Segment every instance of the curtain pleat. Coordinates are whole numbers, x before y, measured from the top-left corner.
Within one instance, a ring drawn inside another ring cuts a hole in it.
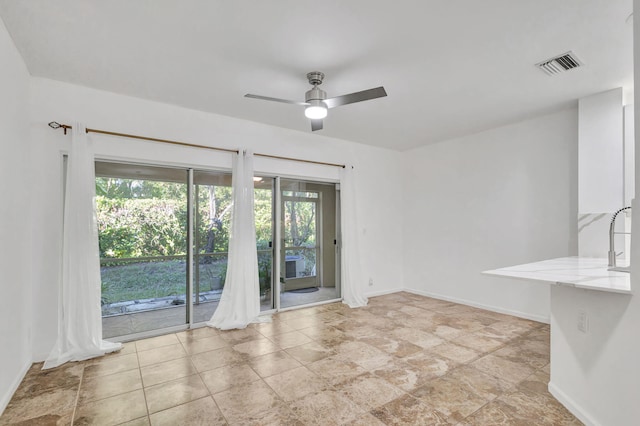
[[[343,302],[353,308],[366,306],[368,302],[365,292],[367,280],[363,272],[364,268],[359,249],[359,234],[356,195],[356,179],[355,172],[352,166],[347,166],[341,170],[340,178],[341,226],[341,279],[343,295]]]
[[[85,126],[80,123],[73,123],[71,146],[68,157],[64,209],[62,260],[58,302],[58,333],[56,342],[45,363],[43,369],[52,368],[69,361],[78,361],[102,355],[120,349],[123,345],[102,340],[101,295],[101,284],[98,241],[98,232],[95,205],[95,170],[93,153],[85,131]]]
[[[224,330],[245,328],[249,323],[257,322],[260,311],[259,282],[256,239],[254,205],[253,162],[253,154],[245,152],[244,154],[234,154],[232,177],[232,189],[233,207],[231,225],[227,271],[223,291],[217,308],[207,325]]]

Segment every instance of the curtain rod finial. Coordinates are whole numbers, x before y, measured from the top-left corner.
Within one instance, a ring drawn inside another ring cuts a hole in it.
[[[49,122],[48,125],[50,127],[53,129],[57,129],[63,126],[59,123],[55,121],[51,121],[53,122]]]

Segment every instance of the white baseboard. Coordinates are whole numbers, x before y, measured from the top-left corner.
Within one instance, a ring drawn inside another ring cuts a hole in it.
[[[442,300],[471,306],[495,312],[514,316],[539,322],[549,324],[550,322],[550,318],[544,316],[522,312],[479,303],[468,300],[452,297],[440,294],[423,291],[414,289],[404,288],[403,291]]]
[[[10,401],[13,395],[23,380],[32,364],[29,360],[23,366],[21,370],[17,376],[14,380],[10,387],[6,392],[0,399],[0,416],[3,413]]]
[[[551,394],[576,417],[586,425],[589,426],[602,426],[579,405],[569,397],[566,393],[561,390],[554,384],[551,381],[548,385],[548,389]]]
[[[390,289],[379,291],[365,293],[365,296],[369,298],[369,297],[373,297],[380,296],[400,292],[405,290],[401,288],[397,288],[395,289]]]

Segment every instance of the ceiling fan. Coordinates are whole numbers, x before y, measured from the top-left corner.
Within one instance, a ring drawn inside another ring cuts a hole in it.
[[[327,98],[326,92],[317,87],[323,82],[324,77],[324,73],[317,71],[307,73],[307,80],[314,87],[305,93],[305,102],[301,102],[252,94],[246,94],[244,97],[298,105],[305,106],[305,116],[311,119],[311,125],[312,131],[322,130],[323,126],[322,119],[326,117],[328,109],[343,105],[364,101],[387,96],[386,90],[382,86],[331,98]]]

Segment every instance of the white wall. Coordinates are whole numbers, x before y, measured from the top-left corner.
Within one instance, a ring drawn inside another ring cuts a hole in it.
[[[402,201],[400,153],[313,134],[288,130],[247,121],[114,94],[34,77],[32,81],[31,118],[33,141],[38,153],[32,157],[37,165],[35,198],[40,204],[35,207],[34,232],[40,242],[36,255],[43,260],[34,270],[34,352],[36,358],[44,358],[55,340],[56,296],[55,286],[60,253],[61,193],[61,153],[69,143],[69,137],[48,128],[46,123],[53,120],[68,124],[76,120],[84,122],[87,127],[223,147],[251,149],[255,152],[322,161],[354,164],[359,174],[359,203],[363,241],[365,269],[375,284],[367,289],[374,294],[402,288],[403,279],[401,253],[402,226],[396,213]],[[217,168],[230,168],[231,162],[228,154],[90,134],[99,157]],[[256,172],[328,180],[338,180],[338,168],[256,158]]]
[[[579,99],[578,116],[578,133],[579,137],[578,160],[578,255],[584,257],[607,257],[609,245],[609,225],[613,213],[626,205],[624,196],[626,184],[625,177],[627,170],[624,157],[628,154],[623,135],[627,136],[630,129],[625,128],[623,101],[623,89],[622,87],[591,95]],[[618,258],[618,266],[628,264],[628,252],[625,235],[621,234],[615,237],[616,251],[624,253]],[[617,232],[624,232],[626,212],[617,220]]]
[[[631,272],[631,287],[634,294],[629,296],[555,287],[552,294],[553,301],[551,315],[551,374],[550,391],[588,425],[614,425],[618,426],[637,425],[640,418],[640,300],[637,295],[640,284],[640,205],[637,196],[632,205]],[[636,64],[640,64],[640,19],[635,19],[634,24],[634,59]],[[577,317],[581,311],[589,316],[589,329],[587,333],[577,331]],[[635,110],[635,127],[640,129],[640,111]],[[640,82],[640,67],[636,66],[634,80]],[[636,164],[640,164],[640,150],[635,150]],[[634,10],[640,10],[640,0],[634,0]],[[640,98],[640,91],[635,90],[635,105]],[[636,173],[635,180],[637,188],[640,181],[640,173]],[[636,147],[640,135],[636,133]]]
[[[549,285],[482,275],[483,270],[577,254],[576,216],[577,212],[577,111],[572,109],[473,135],[405,152],[404,249],[405,287],[421,293],[547,322],[549,311]]]
[[[624,176],[623,111],[623,90],[622,87],[584,97],[579,99],[579,142],[578,161],[579,167],[578,200],[578,214],[614,212],[621,207],[624,201],[624,189],[623,180]]]
[[[30,76],[9,35],[2,21],[0,20],[0,83],[0,293],[2,297],[2,306],[0,310],[0,414],[5,408],[31,362],[31,288],[30,271],[33,264],[38,261],[30,251],[30,171],[29,153],[30,149],[28,113],[29,81]]]

